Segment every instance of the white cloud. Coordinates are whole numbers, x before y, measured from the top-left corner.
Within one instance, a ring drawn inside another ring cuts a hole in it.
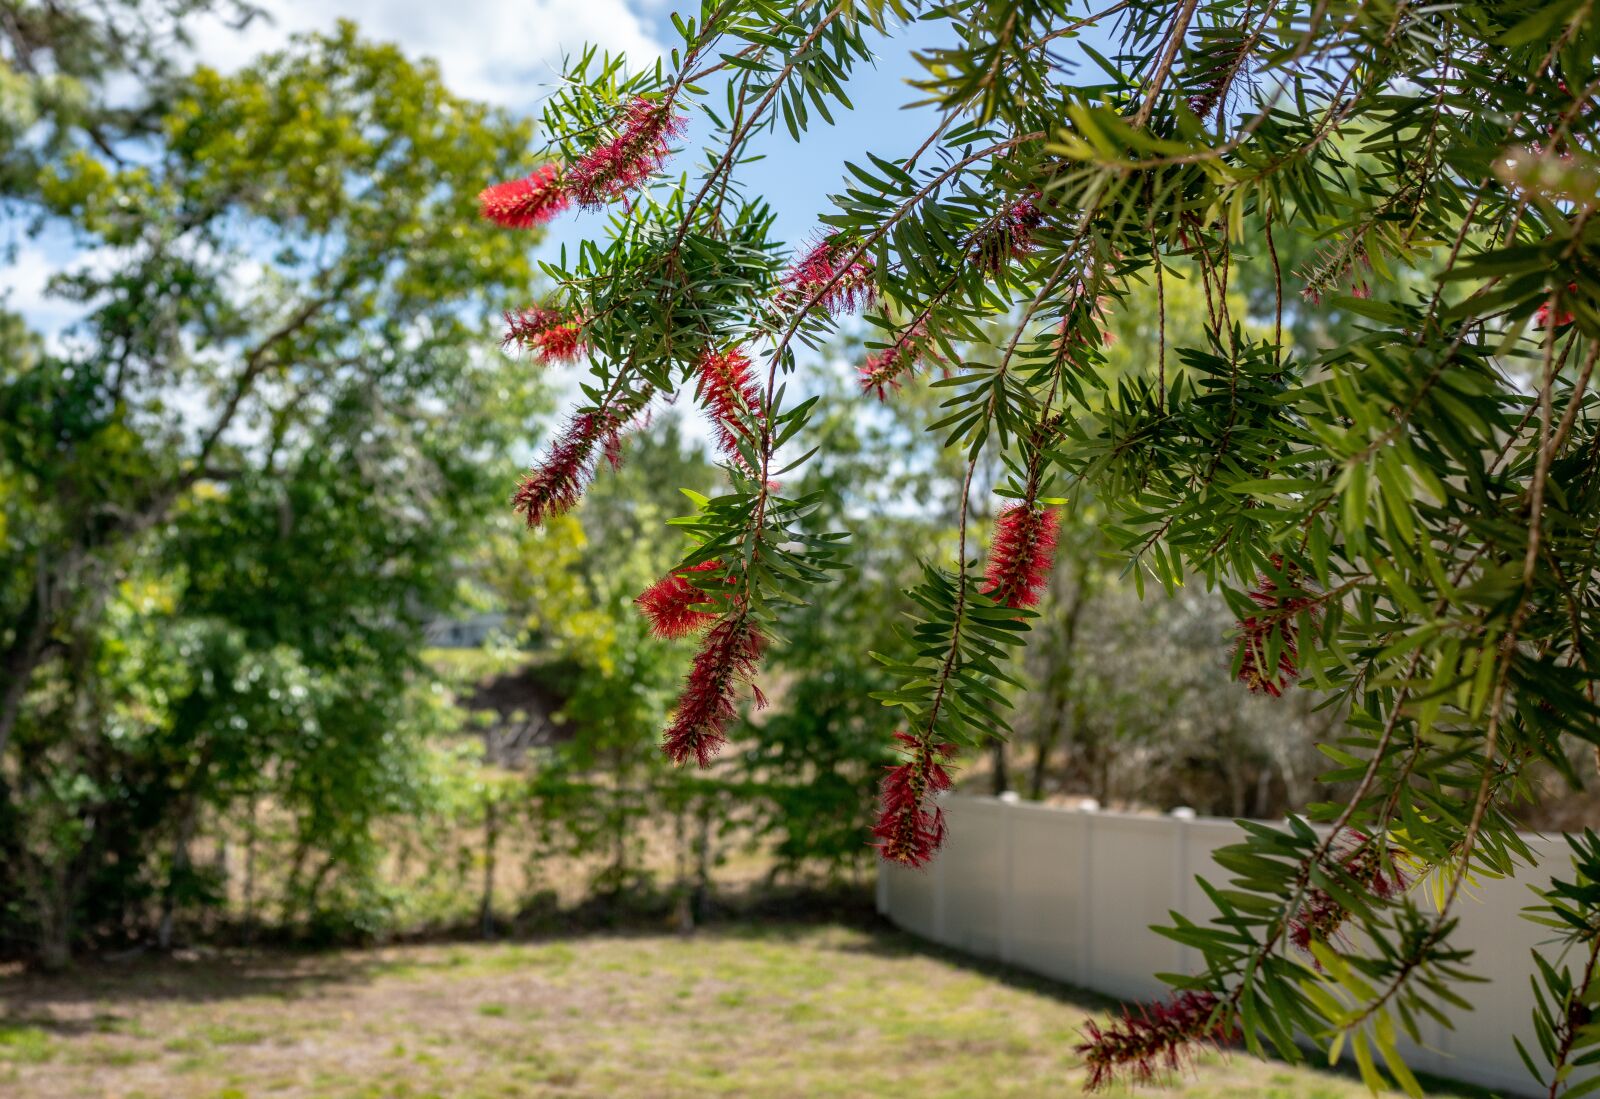
[[[4,287],[0,291],[0,300],[8,309],[43,322],[54,321],[58,327],[62,319],[53,314],[64,311],[60,302],[48,298],[45,292],[49,280],[58,268],[42,248],[29,243],[18,246],[10,257],[5,272]]]
[[[67,346],[67,330],[86,314],[88,305],[49,294],[49,284],[56,275],[85,272],[104,276],[114,270],[123,254],[110,247],[80,248],[59,234],[46,233],[35,239],[26,239],[0,251],[0,302],[5,308],[22,316],[31,328],[45,337],[47,347],[59,353]]]
[[[456,0],[446,3],[402,3],[391,0],[267,0],[262,5],[272,21],[256,20],[239,32],[211,20],[196,24],[196,53],[203,62],[225,70],[237,68],[258,53],[281,46],[292,32],[330,29],[339,18],[353,19],[368,38],[396,42],[410,55],[436,58],[449,87],[459,94],[517,108],[532,107],[556,77],[563,53],[577,53],[588,43],[626,54],[635,69],[653,62],[664,51],[629,0]]]

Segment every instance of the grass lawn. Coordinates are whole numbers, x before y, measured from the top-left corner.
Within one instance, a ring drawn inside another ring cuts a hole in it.
[[[1107,1005],[1044,982],[934,954],[895,932],[823,925],[714,928],[687,939],[669,935],[596,935],[535,944],[422,946],[316,954],[265,954],[97,965],[61,978],[12,977],[0,982],[0,1096],[51,1097],[407,1097],[625,1096],[646,1099],[714,1095],[773,1097],[1036,1097],[1079,1094],[1082,1073],[1073,1051],[1084,1018]],[[1365,1095],[1350,1078],[1210,1052],[1164,1096],[1235,1098],[1332,1099]]]

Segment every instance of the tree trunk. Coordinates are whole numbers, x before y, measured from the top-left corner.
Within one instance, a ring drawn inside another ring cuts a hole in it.
[[[1092,788],[1096,799],[1102,808],[1108,808],[1111,800],[1110,781],[1111,758],[1113,753],[1107,744],[1096,744],[1093,758],[1094,778]]]
[[[71,861],[47,861],[49,855],[61,856],[61,851],[49,852],[44,860],[28,857],[26,869],[30,892],[39,917],[39,935],[36,952],[37,963],[45,970],[55,972],[65,969],[71,963],[74,908]]]
[[[612,785],[610,793],[612,798],[611,835],[612,858],[609,873],[610,881],[605,894],[614,902],[620,899],[627,877],[628,854],[627,849],[627,837],[629,817],[628,808],[629,790],[627,782],[626,758],[623,749],[619,747],[612,752]]]
[[[163,893],[161,910],[157,931],[157,948],[165,953],[171,950],[173,941],[176,901],[176,884],[179,878],[187,869],[189,860],[186,839],[181,835],[174,839],[173,857],[167,885]]]
[[[281,909],[280,917],[283,925],[288,926],[294,920],[306,861],[310,853],[309,840],[302,835],[298,840],[291,857],[289,870],[286,876],[282,890]]]
[[[166,888],[163,895],[161,913],[157,932],[157,946],[163,952],[172,949],[175,927],[178,887],[181,880],[189,871],[191,864],[190,845],[198,823],[199,811],[198,799],[191,793],[183,810],[174,836],[172,862]]]
[[[695,918],[702,922],[708,918],[711,892],[712,837],[710,805],[702,804],[699,813],[699,829],[696,845],[696,879],[693,908]]]
[[[1050,758],[1060,741],[1066,725],[1065,717],[1070,703],[1075,675],[1075,653],[1078,628],[1089,597],[1088,581],[1080,565],[1079,574],[1060,624],[1061,635],[1058,662],[1050,678],[1047,696],[1050,702],[1051,719],[1046,731],[1041,732],[1036,745],[1035,757],[1029,782],[1029,795],[1032,800],[1042,799]]]
[[[40,590],[46,581],[41,577],[16,624],[14,637],[0,661],[0,673],[3,677],[3,685],[0,689],[0,758],[4,757],[33,673],[42,661],[49,632],[49,617],[45,612],[44,597]]]
[[[1006,793],[1010,788],[1010,782],[1007,752],[1007,741],[996,736],[991,745],[992,777],[992,793],[996,796]]]
[[[243,931],[244,939],[247,944],[253,942],[255,934],[255,904],[257,837],[257,809],[258,803],[256,795],[252,794],[249,801],[247,825],[243,896],[244,913],[243,918]]]
[[[675,843],[675,915],[678,932],[683,935],[691,934],[695,926],[689,868],[691,856],[687,819],[687,805],[680,805],[675,815],[674,833]]]
[[[1235,762],[1226,765],[1226,774],[1231,800],[1231,815],[1235,818],[1240,818],[1246,815],[1246,809],[1247,787],[1242,764]]]
[[[1029,780],[1029,798],[1036,801],[1042,799],[1049,759],[1060,740],[1063,723],[1064,708],[1055,711],[1049,724],[1047,733],[1042,733],[1036,742],[1034,759]]]
[[[305,907],[308,920],[315,918],[319,910],[321,893],[329,876],[336,867],[336,858],[330,855],[322,863],[315,874],[307,891],[306,903]]]
[[[1272,771],[1270,767],[1263,766],[1258,771],[1254,801],[1250,809],[1252,815],[1262,818],[1267,816],[1271,790]]]
[[[201,915],[203,932],[209,937],[214,937],[218,927],[225,920],[227,903],[232,887],[232,849],[228,835],[223,830],[224,825],[219,815],[211,866],[221,905],[207,905]]]
[[[58,972],[68,967],[71,961],[72,916],[70,902],[59,896],[41,910],[41,931],[38,954],[41,967],[50,972]]]
[[[482,889],[480,905],[480,934],[483,939],[492,940],[495,936],[494,909],[494,881],[496,866],[496,854],[498,834],[498,818],[497,801],[492,794],[486,796],[484,811],[484,842],[485,850]]]

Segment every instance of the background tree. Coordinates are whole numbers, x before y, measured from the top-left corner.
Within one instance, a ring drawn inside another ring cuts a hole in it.
[[[232,0],[49,0],[8,0],[0,6],[0,196],[34,195],[43,166],[71,149],[87,147],[116,160],[129,151],[118,146],[131,138],[152,136],[159,127],[166,99],[181,75],[183,51],[190,45],[189,20],[201,13],[211,13],[241,31],[261,14],[253,5]]]
[[[171,88],[157,126],[109,152],[70,143],[38,171],[35,207],[113,259],[56,279],[54,291],[83,305],[86,317],[59,350],[7,349],[0,384],[0,483],[6,487],[0,650],[0,842],[33,902],[41,953],[59,963],[80,924],[102,930],[134,927],[147,897],[169,916],[196,883],[187,848],[199,816],[270,792],[294,819],[293,892],[314,914],[343,868],[356,889],[371,888],[371,818],[402,806],[413,793],[417,740],[435,712],[418,677],[422,621],[456,602],[455,559],[473,539],[498,454],[526,431],[538,389],[482,345],[487,313],[528,292],[528,239],[462,228],[473,208],[470,192],[449,186],[504,163],[529,141],[528,126],[448,94],[434,71],[342,28],[333,36],[305,38],[229,77],[201,68]]]

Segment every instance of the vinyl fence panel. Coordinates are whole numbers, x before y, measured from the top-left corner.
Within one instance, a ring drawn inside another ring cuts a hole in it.
[[[1166,923],[1173,908],[1202,923],[1215,913],[1195,878],[1224,879],[1210,860],[1214,849],[1241,839],[1241,830],[1231,821],[1066,810],[993,798],[947,797],[943,802],[950,829],[946,847],[928,869],[881,866],[878,890],[879,909],[899,927],[946,946],[1124,999],[1145,999],[1165,992],[1155,972],[1190,972],[1199,967],[1198,953],[1156,934],[1149,927]],[[1476,952],[1467,968],[1490,982],[1461,990],[1476,1010],[1456,1016],[1454,1030],[1435,1025],[1424,1031],[1425,1047],[1408,1049],[1412,1067],[1514,1094],[1533,1094],[1534,1086],[1511,1041],[1515,1033],[1531,1048],[1529,956],[1549,935],[1518,915],[1530,901],[1529,885],[1542,885],[1568,868],[1566,844],[1558,837],[1528,836],[1527,840],[1541,864],[1513,881],[1482,881],[1469,886],[1457,909],[1461,921],[1453,941]]]

